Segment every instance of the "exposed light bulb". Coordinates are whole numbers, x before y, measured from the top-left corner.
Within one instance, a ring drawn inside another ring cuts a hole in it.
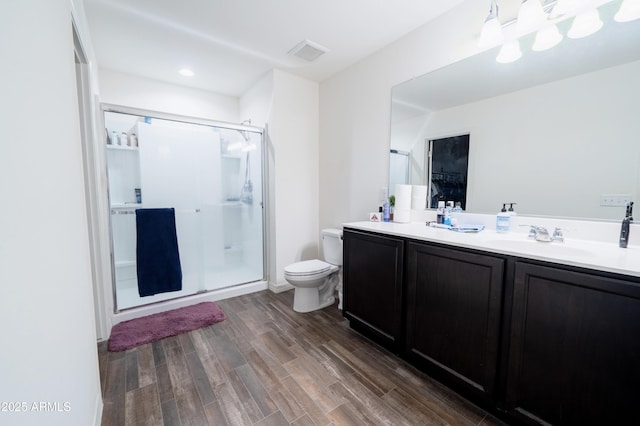
[[[510,63],[515,61],[519,59],[522,55],[519,42],[517,39],[506,42],[507,43],[503,44],[497,57],[496,61],[500,63]]]
[[[485,48],[491,47],[500,44],[505,40],[502,31],[502,27],[498,18],[498,6],[497,2],[493,1],[488,15],[483,25],[478,43],[478,47]]]
[[[535,40],[532,49],[535,51],[543,51],[551,48],[555,46],[561,42],[563,38],[555,24],[550,24],[540,29],[536,34]]]
[[[602,28],[603,24],[601,20],[597,8],[591,8],[575,16],[573,23],[567,34],[568,37],[574,39],[586,37],[596,32]]]
[[[523,0],[518,13],[517,22],[517,29],[520,34],[526,34],[540,27],[546,19],[546,15],[539,0]]]
[[[635,20],[640,18],[640,0],[624,0],[621,5],[619,10],[614,17],[615,21],[620,22],[627,22]]]

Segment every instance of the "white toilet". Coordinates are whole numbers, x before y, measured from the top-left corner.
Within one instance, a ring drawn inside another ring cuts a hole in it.
[[[304,313],[324,308],[333,304],[335,300],[334,294],[337,286],[341,293],[341,269],[343,256],[342,235],[342,229],[322,229],[321,234],[325,262],[317,259],[298,262],[285,267],[284,272],[285,280],[295,287],[293,307],[294,311]]]

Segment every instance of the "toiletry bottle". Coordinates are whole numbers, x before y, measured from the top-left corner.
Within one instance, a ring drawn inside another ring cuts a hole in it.
[[[518,203],[510,203],[509,202],[510,206],[508,210],[508,214],[509,212],[510,216],[516,216],[517,214],[514,209],[513,206],[517,204]]]
[[[452,208],[451,206],[452,202],[448,201],[450,202],[446,202],[446,205],[444,211],[444,224],[450,226],[451,226],[451,212]]]
[[[510,226],[510,219],[511,215],[509,213],[506,208],[506,202],[502,208],[500,212],[496,215],[496,231],[499,233],[508,233]]]
[[[386,202],[383,205],[383,221],[386,222],[390,222],[390,205],[388,201],[384,201]]]
[[[461,207],[461,202],[457,201],[456,203],[455,201],[455,205],[451,210],[451,217],[450,219],[452,228],[453,227],[457,227],[459,224],[460,213],[464,212],[463,211]]]
[[[436,223],[440,224],[444,224],[444,216],[445,202],[443,201],[438,201],[437,214],[437,218]]]
[[[622,222],[620,235],[619,242],[619,247],[623,248],[627,248],[629,239],[630,228],[630,224],[634,218],[632,216],[633,202],[627,203],[626,212],[625,216]]]

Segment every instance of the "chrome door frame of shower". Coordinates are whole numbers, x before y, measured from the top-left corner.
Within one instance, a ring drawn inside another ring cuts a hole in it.
[[[261,205],[262,217],[262,253],[263,273],[262,280],[267,282],[268,278],[267,246],[268,224],[268,182],[266,134],[266,128],[259,127],[243,124],[239,124],[180,115],[107,103],[100,103],[101,116],[102,120],[101,124],[103,129],[105,113],[110,112],[154,118],[183,123],[201,125],[240,131],[247,131],[260,134],[262,179],[262,201]],[[114,314],[124,311],[154,304],[164,303],[168,301],[191,296],[187,295],[165,300],[123,309],[118,309],[116,285],[115,262],[112,219],[109,211],[109,232],[111,281]],[[111,210],[111,201],[108,171],[108,166],[105,152],[105,168],[107,187],[106,195],[109,208]],[[107,137],[106,132],[101,132],[103,136],[103,147],[107,146]],[[215,290],[205,290],[194,294],[206,293]],[[238,283],[241,285],[246,283]]]

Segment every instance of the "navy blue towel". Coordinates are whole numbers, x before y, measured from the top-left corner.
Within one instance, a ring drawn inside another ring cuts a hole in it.
[[[140,297],[166,292],[182,290],[182,274],[179,255],[175,222],[175,213],[173,208],[164,208],[160,209],[136,209],[137,248],[136,246],[138,289]]]

